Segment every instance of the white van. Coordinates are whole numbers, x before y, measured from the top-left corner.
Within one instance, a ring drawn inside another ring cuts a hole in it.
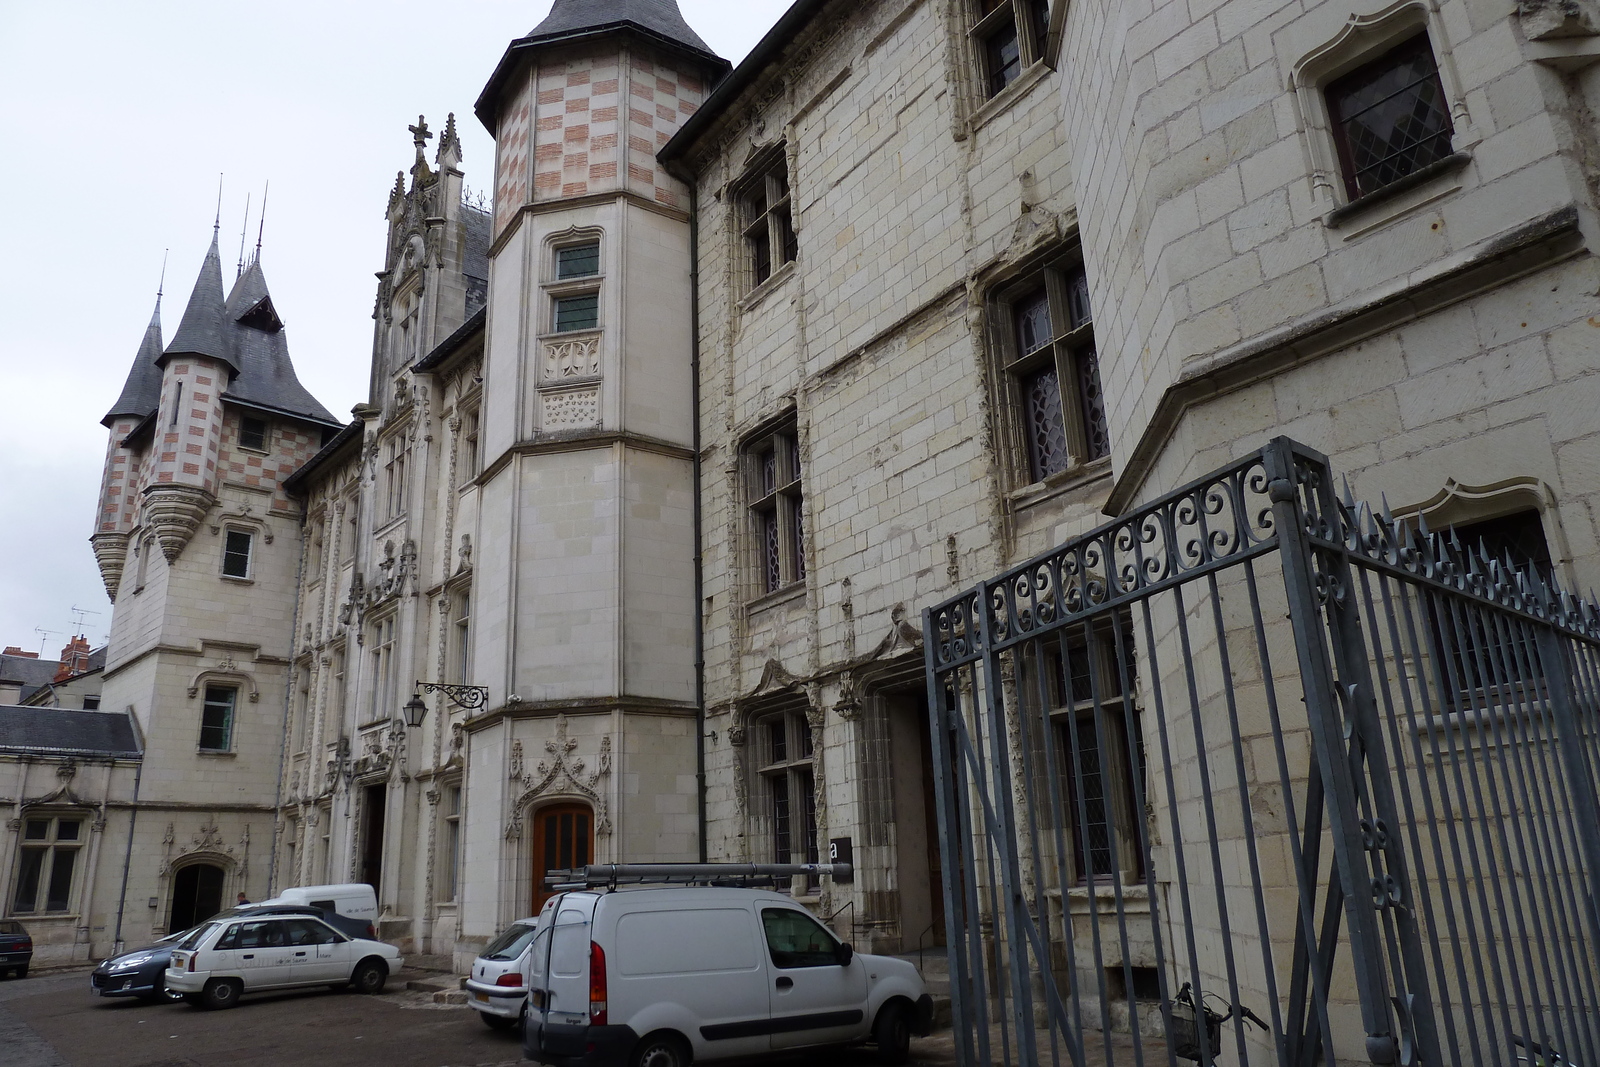
[[[557,1067],[607,1067],[624,1064],[667,1067],[780,1051],[875,1042],[885,1063],[902,1063],[909,1056],[910,1035],[931,1032],[932,1003],[915,968],[905,960],[855,953],[790,897],[767,890],[697,886],[577,890],[557,894],[542,909],[531,948],[524,1050],[526,1057]]]
[[[375,940],[378,910],[375,892],[372,886],[365,884],[338,884],[317,886],[284,888],[275,898],[258,903],[262,905],[296,905],[313,907],[321,910],[329,923],[348,936]]]

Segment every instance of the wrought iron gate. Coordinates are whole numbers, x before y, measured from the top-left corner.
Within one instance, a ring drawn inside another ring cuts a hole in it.
[[[923,614],[956,1039],[960,1063],[1373,1063],[1427,1064],[1600,1063],[1600,925],[1592,879],[1600,864],[1600,734],[1600,604],[1579,601],[1530,568],[1337,496],[1326,457],[1284,438],[1260,451]]]

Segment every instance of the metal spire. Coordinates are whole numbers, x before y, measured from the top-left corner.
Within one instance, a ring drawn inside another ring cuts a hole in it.
[[[219,179],[217,203],[216,211],[214,221],[214,241],[220,229],[220,213],[222,202],[223,180],[224,174],[219,171]]]
[[[241,229],[241,242],[236,271],[236,282],[242,274],[244,254],[248,224],[248,216],[250,208],[250,194],[247,193],[246,209]]]
[[[258,239],[255,248],[255,261],[259,263],[262,243],[262,238],[264,231],[264,224],[265,214],[268,197],[270,190],[270,180],[267,180],[264,186],[263,200],[263,204],[260,215],[258,227]]]

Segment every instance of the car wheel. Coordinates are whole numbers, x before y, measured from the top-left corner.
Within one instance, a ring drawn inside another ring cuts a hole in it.
[[[201,994],[201,1003],[209,1010],[222,1010],[237,1006],[242,989],[237,980],[225,979],[213,979],[207,982]]]
[[[478,1012],[483,1023],[492,1030],[504,1031],[513,1028],[519,1020],[491,1014],[486,1012]]]
[[[630,1062],[632,1067],[686,1067],[691,1061],[690,1049],[678,1035],[667,1032],[649,1034],[635,1046]]]
[[[907,1063],[910,1052],[911,1024],[910,1015],[905,1005],[898,1002],[891,1002],[880,1010],[873,1027],[873,1037],[878,1049],[880,1062],[895,1065]]]
[[[352,973],[350,984],[355,991],[368,995],[382,993],[388,975],[386,966],[377,960],[369,959],[361,962]]]

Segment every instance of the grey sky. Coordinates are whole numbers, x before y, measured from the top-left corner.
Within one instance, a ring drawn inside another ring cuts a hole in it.
[[[263,184],[271,180],[262,260],[301,380],[339,418],[364,397],[376,272],[383,264],[384,206],[396,173],[414,157],[407,128],[422,112],[436,131],[453,110],[463,137],[467,185],[489,192],[493,145],[470,108],[506,46],[545,17],[551,0],[220,3],[216,0],[0,1],[0,109],[11,160],[0,173],[0,193],[9,206],[0,271],[0,641],[55,656],[71,628],[73,606],[91,611],[85,630],[97,645],[106,637],[110,611],[88,541],[107,437],[98,421],[117,396],[152,310],[164,251],[170,249],[162,316],[168,339],[175,328],[209,242],[219,173],[224,175],[221,246],[230,271],[238,253],[247,193],[252,202],[248,242],[254,245]],[[736,63],[777,19],[790,0],[679,0],[686,19],[715,50]]]

